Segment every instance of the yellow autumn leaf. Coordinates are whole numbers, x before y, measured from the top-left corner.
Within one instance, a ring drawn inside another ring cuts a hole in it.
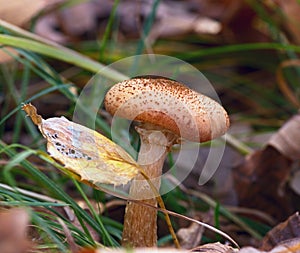
[[[30,104],[25,104],[22,108],[38,127],[44,137],[47,141],[47,150],[52,157],[62,163],[69,171],[78,175],[81,181],[91,184],[97,184],[95,183],[118,185],[126,184],[139,173],[138,165],[132,157],[124,150],[119,146],[101,134],[88,128],[70,121],[64,117],[55,117],[44,120],[41,116],[36,113],[36,108]]]

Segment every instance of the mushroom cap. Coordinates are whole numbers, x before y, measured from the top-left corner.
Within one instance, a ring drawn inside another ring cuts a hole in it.
[[[161,127],[172,132],[178,136],[185,139],[196,142],[205,142],[223,135],[229,127],[229,118],[223,107],[218,103],[212,99],[191,89],[176,81],[162,77],[146,76],[148,77],[138,77],[120,82],[114,85],[106,94],[104,102],[106,110],[112,115],[136,121],[149,123],[153,125]]]

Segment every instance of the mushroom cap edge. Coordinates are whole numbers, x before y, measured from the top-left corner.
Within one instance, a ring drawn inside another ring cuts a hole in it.
[[[176,81],[162,77],[139,77],[123,81],[116,84],[110,88],[105,97],[104,104],[107,111],[112,115],[136,121],[149,123],[163,128],[172,132],[178,136],[185,139],[196,142],[205,142],[223,135],[229,127],[230,123],[228,115],[224,108],[216,101],[202,94],[195,91]]]

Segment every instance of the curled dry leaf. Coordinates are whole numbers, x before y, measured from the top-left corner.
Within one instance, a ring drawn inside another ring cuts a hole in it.
[[[238,252],[237,250],[227,245],[222,244],[218,242],[216,243],[211,243],[205,244],[196,248],[191,251],[194,252],[211,253],[229,253]]]
[[[296,253],[300,252],[300,242],[299,238],[295,238],[295,239],[285,241],[280,244],[274,248],[269,251],[265,251],[258,249],[257,249],[250,247],[245,247],[238,251],[240,253]]]
[[[274,247],[283,242],[289,240],[296,238],[298,238],[298,243],[300,247],[300,217],[298,212],[291,216],[285,221],[279,224],[272,229],[267,234],[263,239],[260,249],[265,250],[270,250]]]
[[[241,164],[233,170],[233,177],[236,191],[240,207],[241,206],[248,207],[257,209],[269,214],[273,217],[280,220],[286,218],[286,215],[291,214],[293,209],[289,197],[286,193],[286,183],[290,174],[291,168],[291,161],[280,153],[278,150],[271,146],[266,146],[264,149],[256,151],[247,156],[243,163]]]
[[[196,223],[192,223],[188,228],[182,228],[178,230],[177,235],[180,241],[180,244],[182,248],[186,249],[190,249],[196,247],[200,243],[204,229],[205,228],[201,226]]]
[[[278,132],[274,134],[271,138],[268,143],[271,146],[275,148],[284,156],[292,161],[300,160],[300,130],[299,132],[300,126],[300,113],[294,116],[283,125]],[[300,196],[300,173],[298,170],[291,178],[289,182],[291,188]]]
[[[297,114],[285,123],[270,139],[264,149],[256,151],[251,154],[245,159],[244,163],[237,167],[233,172],[235,185],[240,205],[260,209],[281,220],[286,218],[286,216],[292,214],[294,207],[289,195],[286,192],[286,184],[288,181],[291,171],[292,162],[300,159],[300,114]],[[296,191],[300,183],[294,180],[291,186],[295,185]]]
[[[55,117],[44,120],[41,116],[36,113],[36,108],[30,104],[25,104],[22,108],[39,128],[42,134],[47,141],[47,150],[53,158],[62,163],[66,169],[76,176],[82,181],[88,184],[94,185],[98,183],[103,184],[121,185],[127,183],[138,174],[139,170],[137,164],[131,156],[119,146],[104,136],[97,132],[68,120],[64,117],[59,118]]]
[[[268,143],[271,146],[275,147],[281,154],[294,161],[300,159],[300,130],[299,132],[300,126],[300,113],[293,117],[283,125],[277,133],[272,136]]]

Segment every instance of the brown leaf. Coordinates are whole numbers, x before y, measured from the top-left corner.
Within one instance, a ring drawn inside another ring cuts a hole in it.
[[[235,186],[239,202],[241,206],[251,207],[256,208],[268,213],[278,219],[283,219],[292,214],[293,210],[293,204],[290,199],[290,196],[286,194],[286,184],[290,175],[292,162],[300,159],[300,114],[297,114],[285,123],[270,139],[264,149],[254,152],[247,157],[246,158],[243,164],[234,169],[233,173]]]
[[[177,234],[179,241],[180,239],[180,244],[183,249],[190,249],[196,247],[200,243],[204,229],[205,228],[201,226],[196,223],[192,223],[188,228],[182,228],[178,230]]]
[[[46,0],[38,0],[34,1],[30,0],[13,0],[15,1],[0,0],[0,19],[2,19],[10,23],[20,26],[24,25],[24,23],[28,21],[35,15],[49,4],[47,2]]]
[[[233,248],[227,245],[222,244],[218,242],[216,243],[209,243],[198,247],[192,250],[192,252],[196,252],[211,253],[231,253],[236,252]]]
[[[262,242],[262,244],[260,248],[262,250],[270,250],[275,246],[284,241],[295,238],[300,238],[300,217],[298,212],[291,216],[285,221],[279,224],[267,233]]]
[[[58,14],[61,25],[64,31],[68,34],[72,36],[79,36],[89,31],[95,31],[96,29],[96,14],[94,4],[96,4],[91,1],[87,2],[83,2],[80,4],[78,4],[66,9],[64,9]]]
[[[220,23],[211,19],[203,17],[200,17],[197,15],[189,13],[183,13],[183,15],[174,15],[173,16],[171,12],[170,15],[162,16],[162,18],[158,21],[156,23],[153,27],[149,36],[150,41],[154,41],[159,38],[162,37],[178,36],[190,33],[207,34],[217,34],[221,29]]]
[[[27,239],[26,234],[27,227],[29,223],[29,216],[26,210],[19,208],[15,208],[0,212],[0,245],[1,253],[23,253],[28,252],[29,248],[30,248],[31,244]]]
[[[33,122],[34,124],[38,126],[38,125],[42,124],[42,118],[41,116],[37,114],[37,109],[29,103],[30,104],[25,104],[22,106],[22,110],[24,110],[27,114],[27,116],[29,116]]]
[[[295,161],[300,159],[300,113],[299,113],[286,122],[280,129],[277,133],[272,136],[268,143],[269,145],[274,147],[276,149],[283,155],[291,160]]]
[[[259,30],[254,24],[257,24],[257,15],[254,9],[246,1],[236,0],[207,0],[203,1],[195,0],[190,0],[196,3],[193,5],[198,8],[198,12],[201,14],[219,21],[222,27],[222,35],[221,39],[231,43],[236,42],[253,42],[264,41],[269,40],[264,32]]]
[[[291,170],[291,160],[282,155],[278,150],[271,146],[267,146],[262,150],[256,151],[250,155],[245,159],[244,163],[233,170],[233,175],[235,187],[239,203],[242,206],[258,209],[263,211],[280,220],[285,218],[292,213],[292,206],[288,196],[286,194],[286,183]]]
[[[0,19],[8,22],[18,26],[22,26],[31,19],[35,15],[46,7],[53,4],[54,1],[46,0],[16,0],[10,1],[4,0],[0,0]],[[10,55],[0,49],[0,64],[10,61],[13,59]],[[7,50],[13,53],[17,52],[13,49],[6,46],[6,50]]]
[[[293,174],[289,182],[289,185],[292,190],[297,194],[300,195],[300,170],[299,170],[294,173]]]
[[[274,248],[269,251],[265,251],[251,247],[244,247],[239,251],[237,252],[242,253],[299,253],[300,249],[300,238],[296,238],[294,239],[285,241],[280,244]]]
[[[41,36],[58,43],[67,43],[68,41],[78,39],[80,36],[92,33],[96,38],[97,28],[97,8],[95,8],[96,3],[97,4],[103,5],[103,3],[98,3],[94,1],[90,1],[86,2],[83,2],[67,8],[50,13],[39,18],[36,23],[35,29],[34,31]]]
[[[68,37],[61,32],[54,28],[57,27],[58,27],[58,21],[56,15],[52,14],[44,15],[45,16],[39,18],[35,26],[35,28],[34,32],[43,37],[55,42],[60,43],[62,44],[67,42],[68,41]]]
[[[94,38],[98,36],[99,30],[99,20],[105,20],[102,22],[106,22],[111,12],[112,6],[112,2],[108,1],[85,1],[69,7],[62,9],[52,13],[50,13],[39,18],[36,23],[35,29],[35,33],[58,43],[68,43],[66,42],[77,40],[82,38],[82,36],[90,38]]]

